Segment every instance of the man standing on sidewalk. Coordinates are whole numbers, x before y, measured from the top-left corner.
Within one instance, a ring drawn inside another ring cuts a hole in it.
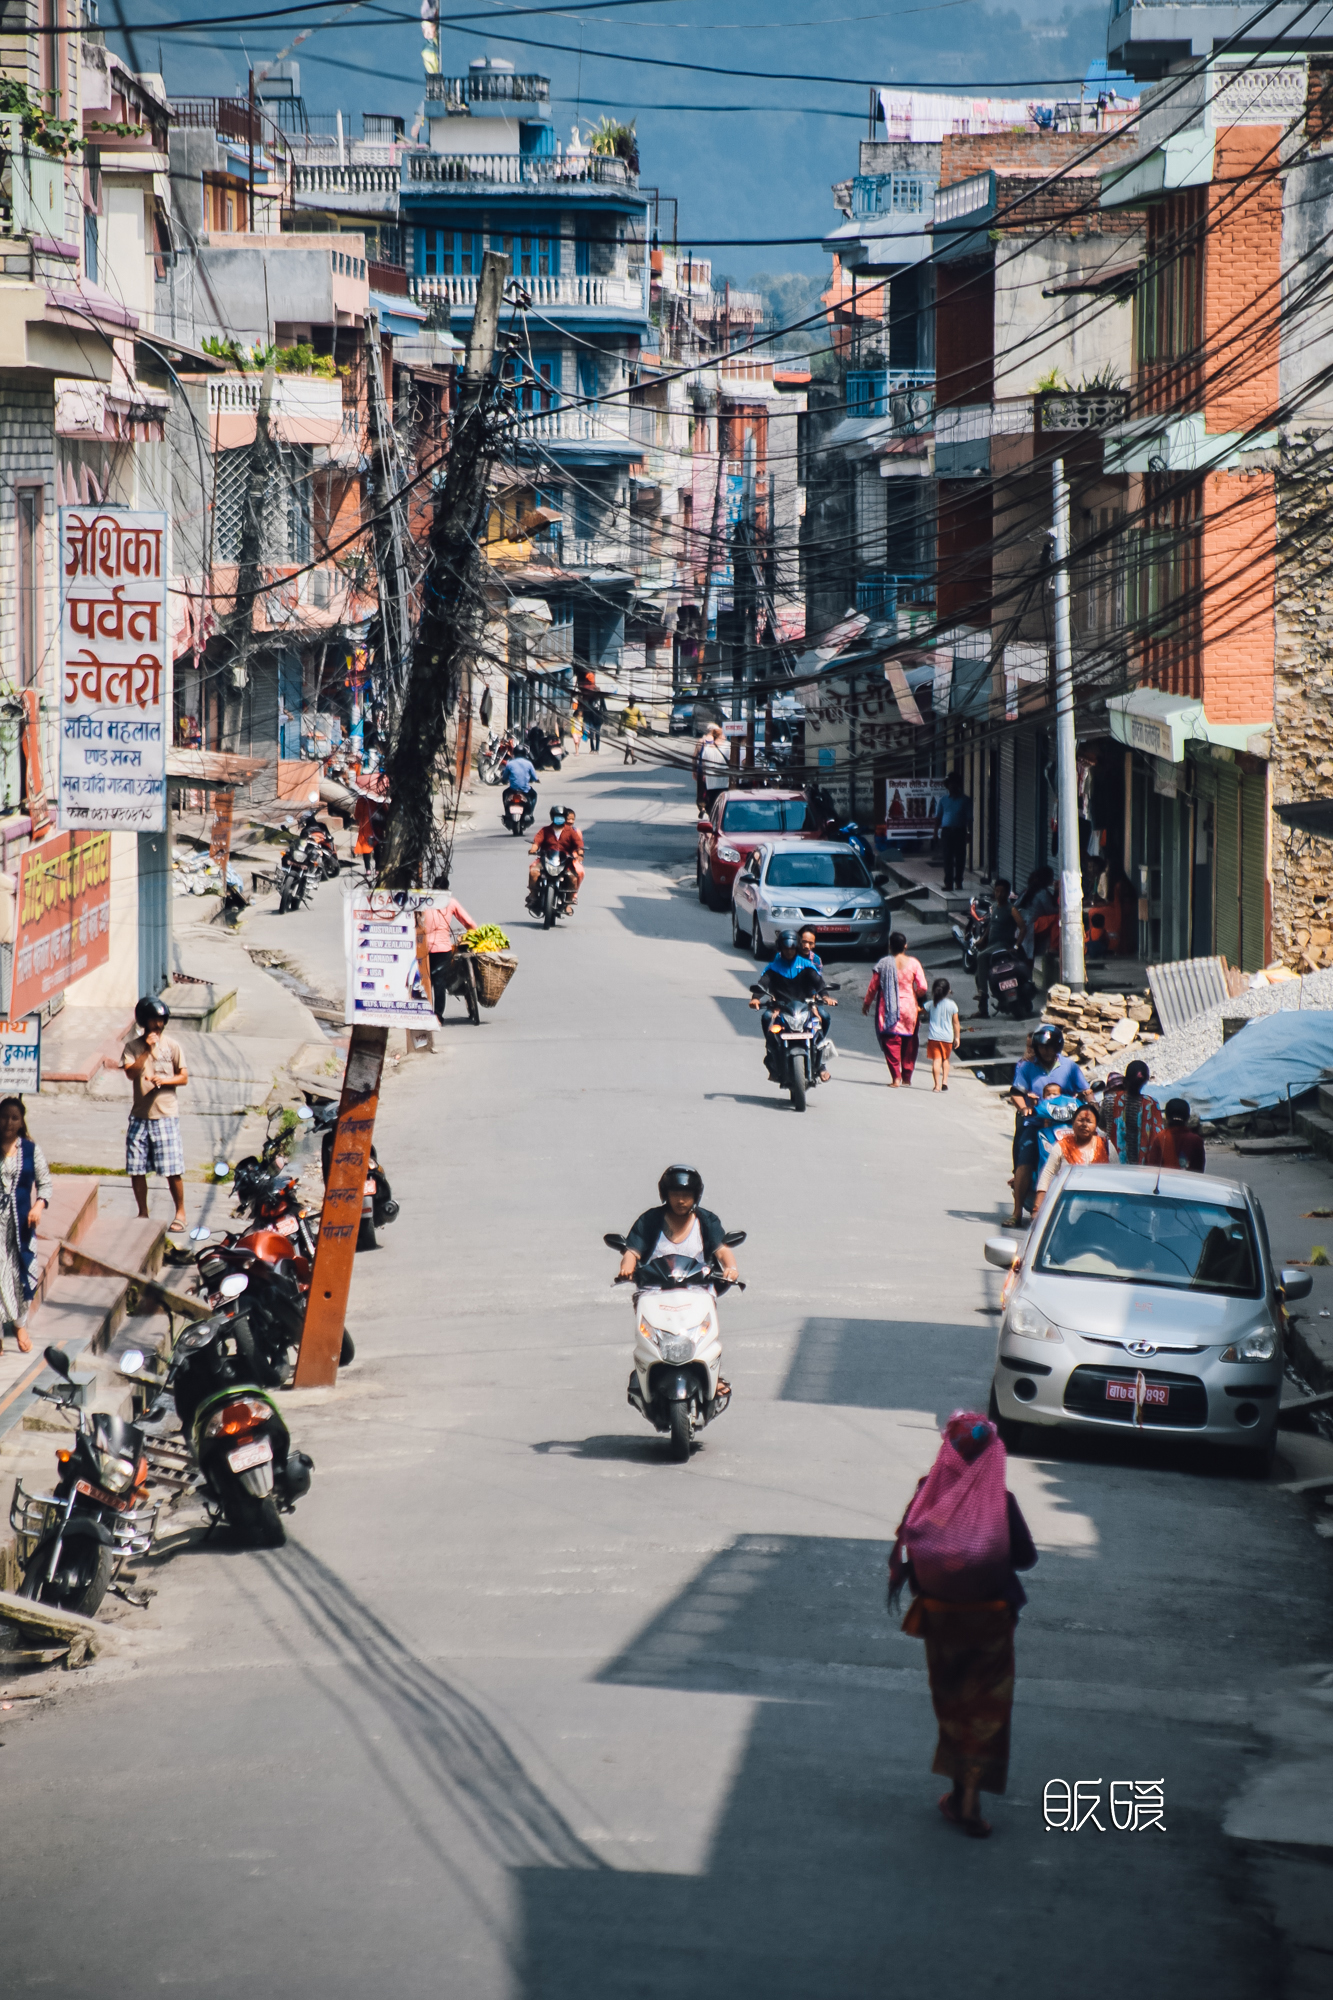
[[[973,818],[972,800],[964,794],[961,774],[956,770],[948,776],[946,793],[939,806],[939,827],[944,869],[944,891],[962,890],[968,842]]]
[[[701,743],[698,755],[698,772],[703,795],[702,811],[710,812],[718,792],[727,789],[729,781],[729,758],[725,733],[719,725],[714,725],[707,732]]]
[[[147,1176],[152,1171],[165,1176],[176,1208],[171,1228],[185,1228],[183,1151],[175,1091],[189,1082],[184,1055],[179,1043],[165,1034],[171,1011],[160,999],[146,995],[136,1004],[135,1017],[141,1032],[123,1047],[122,1066],[132,1086],[132,1105],[127,1134],[126,1162],[141,1219],[148,1219]]]

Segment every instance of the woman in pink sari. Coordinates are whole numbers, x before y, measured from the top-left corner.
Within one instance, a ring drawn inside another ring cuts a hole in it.
[[[890,1073],[889,1088],[911,1084],[918,1051],[918,1026],[920,1005],[929,995],[924,969],[916,959],[908,955],[906,935],[897,930],[888,937],[888,954],[875,965],[862,1009],[864,1015],[875,1005],[876,1032]]]
[[[894,1612],[905,1582],[914,1597],[901,1629],[924,1640],[931,1693],[939,1730],[933,1772],[953,1778],[953,1790],[939,1799],[939,1809],[950,1822],[974,1838],[987,1838],[992,1829],[979,1812],[979,1791],[1005,1792],[1015,1669],[1013,1632],[1026,1595],[1016,1572],[1034,1567],[1038,1555],[1016,1501],[1006,1490],[1006,1457],[993,1424],[975,1413],[955,1412],[948,1421],[939,1453],[904,1514],[889,1559],[889,1609]]]

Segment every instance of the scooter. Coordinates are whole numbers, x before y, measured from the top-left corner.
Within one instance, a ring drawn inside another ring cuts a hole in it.
[[[721,1340],[716,1301],[734,1282],[743,1290],[743,1280],[728,1281],[719,1269],[692,1255],[668,1255],[641,1263],[633,1276],[613,1281],[633,1285],[636,1328],[634,1363],[627,1390],[627,1402],[659,1432],[669,1435],[672,1461],[687,1464],[695,1434],[728,1407],[732,1390],[720,1374]],[[622,1254],[627,1247],[624,1236],[606,1233],[603,1241]],[[724,1244],[733,1248],[745,1242],[747,1231],[728,1233]]]
[[[970,900],[969,915],[964,923],[956,923],[951,926],[952,935],[962,949],[964,971],[969,974],[975,973],[977,957],[984,944],[988,920],[992,905],[990,897],[975,894]]]
[[[1010,950],[995,950],[990,960],[988,976],[989,997],[999,1013],[1018,1019],[1025,1019],[1032,1015],[1035,992],[1029,961],[1020,953]]]
[[[53,1388],[35,1387],[33,1394],[74,1415],[77,1424],[70,1448],[59,1450],[55,1491],[48,1495],[30,1493],[18,1479],[9,1510],[24,1574],[18,1595],[91,1618],[97,1610],[125,1558],[145,1555],[151,1546],[159,1507],[147,1497],[148,1464],[138,1427],[104,1411],[87,1418],[76,1402],[79,1391],[71,1379],[69,1358],[56,1346],[45,1348],[45,1361],[62,1382]]]
[[[497,737],[493,733],[478,756],[478,771],[483,783],[490,785],[498,785],[502,782],[504,766],[515,753],[518,743],[511,731]]]
[[[525,793],[511,786],[506,786],[502,802],[502,818],[511,833],[517,837],[527,832],[532,826],[536,809],[536,785]]]
[[[571,913],[571,900],[575,886],[575,876],[564,854],[547,852],[542,856],[539,876],[527,899],[527,906],[534,916],[540,916],[546,929],[553,928],[557,918]]]
[[[769,1055],[769,1073],[772,1080],[789,1093],[793,1111],[805,1112],[808,1092],[816,1088],[825,1065],[827,1048],[822,1022],[811,998],[801,997],[780,1000],[760,986],[751,986],[750,993],[773,1011],[772,1034],[781,1046],[780,1073],[775,1073],[773,1059]]]

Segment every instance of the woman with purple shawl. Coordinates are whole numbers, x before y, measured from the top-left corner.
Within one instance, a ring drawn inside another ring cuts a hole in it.
[[[874,966],[862,1009],[864,1015],[874,1006],[875,1031],[889,1070],[889,1087],[902,1087],[911,1085],[918,1049],[918,1019],[920,1002],[926,998],[929,990],[919,961],[907,954],[907,938],[903,932],[893,932],[888,939],[888,952]]]
[[[987,1838],[993,1829],[979,1812],[979,1791],[1005,1792],[1015,1669],[1013,1631],[1026,1596],[1016,1571],[1033,1568],[1038,1554],[1017,1503],[1006,1489],[1006,1457],[994,1425],[975,1413],[955,1412],[948,1421],[939,1453],[902,1517],[889,1560],[889,1609],[895,1611],[905,1582],[913,1598],[901,1629],[924,1640],[931,1693],[939,1730],[932,1771],[953,1779],[953,1790],[938,1801],[947,1820],[974,1838]]]

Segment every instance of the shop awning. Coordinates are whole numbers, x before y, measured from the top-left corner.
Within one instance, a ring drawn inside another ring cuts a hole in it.
[[[1188,743],[1217,745],[1266,759],[1270,756],[1269,723],[1258,721],[1247,723],[1215,723],[1208,720],[1203,702],[1186,700],[1161,690],[1141,688],[1106,700],[1112,737],[1127,746],[1177,765],[1183,762]]]
[[[1276,804],[1273,809],[1275,816],[1291,829],[1333,839],[1333,798],[1319,798]]]
[[[169,748],[166,759],[166,774],[169,780],[179,781],[200,789],[232,788],[248,782],[265,769],[271,760],[246,757],[236,754],[185,748]]]

